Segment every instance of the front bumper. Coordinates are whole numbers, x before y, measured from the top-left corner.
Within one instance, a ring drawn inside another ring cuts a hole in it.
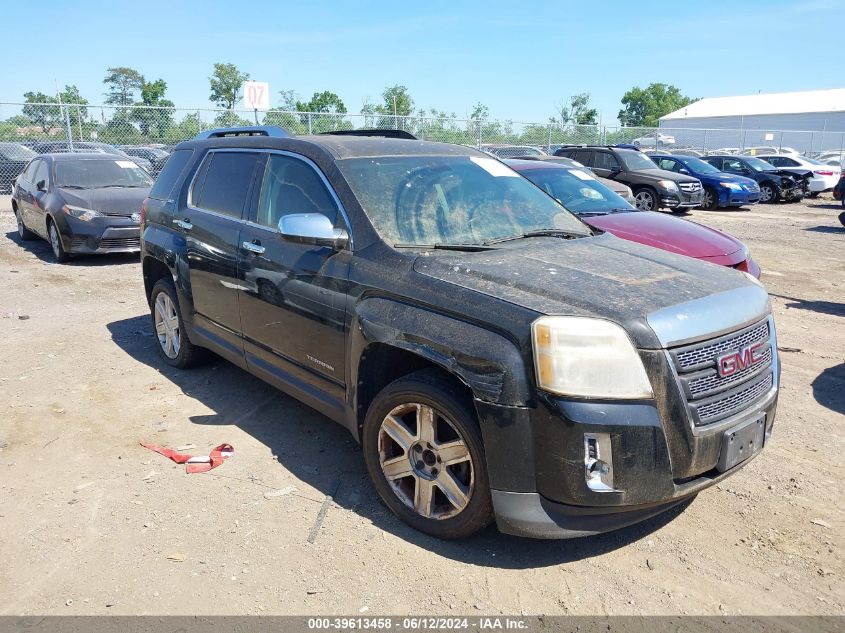
[[[749,191],[744,189],[739,191],[722,188],[720,192],[719,206],[730,207],[736,207],[746,205],[758,204],[760,197],[759,189],[755,191]]]
[[[709,426],[693,428],[684,397],[661,353],[644,352],[644,362],[653,381],[664,383],[664,394],[651,401],[621,402],[578,401],[539,394],[535,408],[496,405],[476,400],[483,437],[497,526],[504,533],[537,538],[570,538],[610,531],[642,521],[669,509],[738,471],[758,453],[723,472],[718,470],[725,433],[765,415],[765,444],[771,435],[777,406],[778,382],[766,394],[738,413]],[[609,434],[612,451],[613,490],[597,491],[586,486],[584,434]]]
[[[781,196],[783,200],[790,201],[794,201],[802,199],[806,194],[805,189],[801,186],[798,186],[790,188],[781,188]]]
[[[680,193],[661,191],[658,192],[661,206],[672,209],[685,208],[692,208],[700,206],[703,201],[703,189],[693,193],[689,193],[681,191]]]
[[[65,215],[57,220],[65,251],[69,253],[82,254],[134,253],[140,251],[140,225],[129,218],[119,217],[106,217],[85,221]]]

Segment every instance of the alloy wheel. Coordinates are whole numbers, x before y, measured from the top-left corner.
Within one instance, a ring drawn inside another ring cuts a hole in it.
[[[55,224],[50,223],[50,227],[49,232],[50,243],[54,254],[57,259],[61,257],[61,247],[59,234]]]
[[[157,296],[155,302],[155,328],[159,343],[165,355],[170,359],[174,359],[178,356],[181,346],[181,333],[179,325],[179,319],[174,304],[169,295],[164,292],[160,292]]]
[[[649,211],[654,209],[654,197],[650,192],[646,191],[640,191],[635,195],[636,207],[637,209]]]
[[[396,496],[409,508],[422,517],[440,520],[451,518],[464,510],[472,497],[475,480],[472,458],[465,440],[451,421],[431,406],[418,403],[405,403],[391,410],[382,421],[378,436],[379,463],[385,478]]]
[[[15,213],[16,218],[17,228],[19,235],[22,239],[25,237],[25,228],[22,220],[19,213]]]
[[[772,199],[773,195],[772,189],[768,185],[764,185],[760,191],[760,201],[764,203],[768,202]]]
[[[705,189],[702,200],[702,207],[706,209],[711,209],[713,206],[713,202],[714,196],[710,190]]]

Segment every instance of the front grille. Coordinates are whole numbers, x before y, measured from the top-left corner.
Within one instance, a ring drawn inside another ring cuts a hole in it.
[[[100,248],[109,249],[128,249],[133,248],[140,249],[140,237],[130,237],[128,238],[103,238],[100,242]]]
[[[683,393],[688,403],[695,427],[714,423],[737,413],[750,406],[772,388],[774,379],[773,368],[775,351],[772,347],[772,334],[768,320],[745,329],[708,341],[669,350]],[[728,376],[721,376],[717,369],[717,359],[724,355],[734,352],[740,353],[749,346],[758,343],[758,361]]]
[[[82,248],[87,246],[87,237],[71,237],[71,248],[77,249]]]
[[[110,212],[100,211],[104,216],[113,217],[130,218],[134,212]]]
[[[699,182],[683,182],[678,184],[680,189],[686,193],[696,193],[701,190],[701,186]]]

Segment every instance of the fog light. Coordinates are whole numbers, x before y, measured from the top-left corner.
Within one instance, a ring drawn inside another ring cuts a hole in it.
[[[610,435],[605,433],[590,433],[584,435],[585,459],[585,478],[588,488],[597,492],[608,492],[615,491],[613,484],[612,453]]]

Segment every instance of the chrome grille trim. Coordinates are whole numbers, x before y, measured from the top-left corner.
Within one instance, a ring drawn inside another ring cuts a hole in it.
[[[672,356],[679,371],[684,372],[711,366],[715,366],[716,357],[720,354],[731,350],[740,348],[752,343],[769,339],[770,335],[768,320],[736,333],[732,333],[718,339],[708,341],[695,345],[671,351]]]
[[[769,368],[772,358],[772,350],[769,346],[763,354],[763,360],[760,365],[750,366],[729,377],[720,377],[715,369],[706,370],[698,375],[689,377],[683,376],[682,381],[686,388],[686,395],[691,399],[701,399],[725,390],[736,384],[740,383]]]
[[[695,414],[695,422],[700,426],[724,418],[745,408],[752,403],[759,397],[769,391],[773,385],[773,373],[769,371],[763,375],[762,379],[750,385],[709,402],[690,405]]]
[[[679,184],[679,189],[683,191],[689,193],[693,193],[698,192],[701,188],[700,183],[695,183],[683,182]]]

